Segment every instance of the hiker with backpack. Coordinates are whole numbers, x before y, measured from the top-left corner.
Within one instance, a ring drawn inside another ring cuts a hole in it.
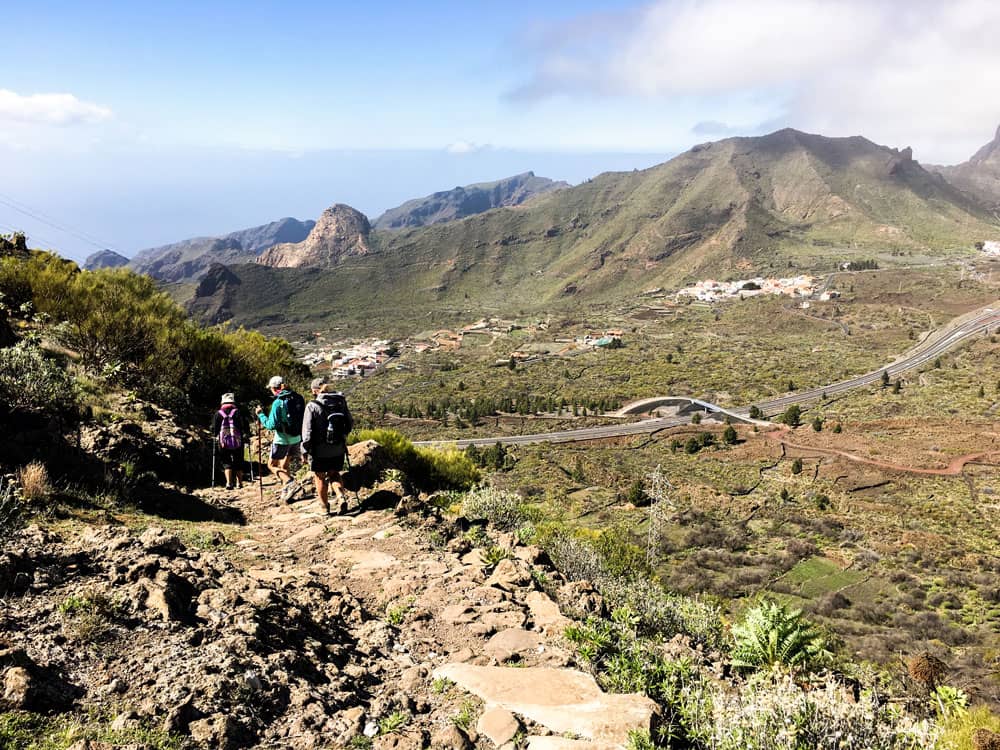
[[[226,480],[226,489],[242,488],[244,469],[244,445],[250,434],[248,422],[241,409],[237,406],[233,392],[222,395],[220,407],[213,416],[212,429],[219,458]]]
[[[343,393],[330,391],[325,379],[321,377],[311,381],[311,389],[315,399],[306,405],[302,431],[302,443],[304,452],[308,455],[318,497],[327,515],[332,515],[328,497],[331,484],[339,505],[338,512],[342,516],[348,509],[341,473],[347,451],[347,438],[353,427],[353,420]]]
[[[301,395],[286,387],[282,376],[273,376],[267,385],[275,398],[267,415],[261,407],[257,407],[256,414],[262,427],[274,432],[274,439],[271,446],[268,465],[278,478],[280,487],[277,492],[280,499],[289,504],[296,492],[303,488],[294,479],[289,468],[293,456],[298,456],[300,452],[302,425],[305,408],[305,402]]]

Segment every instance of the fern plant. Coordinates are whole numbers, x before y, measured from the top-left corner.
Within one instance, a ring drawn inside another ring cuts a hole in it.
[[[800,609],[790,610],[783,605],[769,600],[764,600],[747,612],[742,622],[732,626],[734,642],[731,662],[736,668],[755,669],[782,665],[791,668],[807,669],[821,664],[830,658],[827,641],[819,630],[803,617]]]

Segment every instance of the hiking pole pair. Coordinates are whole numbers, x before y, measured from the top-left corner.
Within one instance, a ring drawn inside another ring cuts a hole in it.
[[[217,442],[213,437],[212,442],[212,456],[211,479],[211,485],[214,489],[215,486],[216,468],[216,448]]]

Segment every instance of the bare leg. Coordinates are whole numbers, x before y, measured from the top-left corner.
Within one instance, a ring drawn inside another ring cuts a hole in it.
[[[226,481],[226,486],[230,487],[234,484],[233,477],[233,468],[229,467],[224,467],[224,473]]]
[[[328,497],[329,483],[325,472],[314,472],[314,481],[317,495],[326,513],[330,513],[330,507]]]

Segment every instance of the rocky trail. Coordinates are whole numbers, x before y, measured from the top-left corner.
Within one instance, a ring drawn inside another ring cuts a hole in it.
[[[121,525],[96,526],[76,537],[29,527],[0,559],[0,594],[7,596],[0,618],[0,639],[1,707],[58,712],[96,706],[111,711],[118,727],[153,726],[189,737],[194,746],[221,748],[261,747],[506,748],[607,750],[624,747],[629,729],[649,729],[656,706],[642,695],[604,695],[590,675],[576,669],[562,633],[569,620],[559,609],[583,613],[601,608],[600,596],[585,583],[567,583],[547,562],[540,548],[520,545],[513,535],[490,532],[495,545],[488,555],[467,541],[468,521],[443,515],[428,498],[408,495],[396,480],[364,488],[346,516],[325,516],[314,497],[280,505],[266,485],[262,503],[257,484],[236,492],[210,489],[197,493],[204,503],[241,509],[247,524],[214,534],[202,550],[153,525],[139,533]]]

